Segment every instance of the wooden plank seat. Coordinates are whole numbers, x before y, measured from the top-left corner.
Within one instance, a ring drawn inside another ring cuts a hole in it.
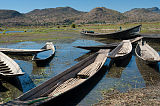
[[[56,96],[72,88],[73,88],[78,85],[86,79],[72,78],[71,78],[69,79],[55,89],[53,92],[48,95],[49,96]]]
[[[89,65],[89,66],[85,68],[81,71],[78,73],[77,72],[77,77],[79,78],[83,78],[81,79],[86,78],[87,78],[92,75],[93,72],[94,74],[94,70],[98,67],[99,67],[100,63],[96,62],[98,63],[93,63]]]
[[[2,71],[9,70],[11,69],[7,67],[8,68],[0,68],[0,72],[2,69]]]
[[[0,73],[9,73],[13,71],[10,70],[6,70],[4,71],[0,71]]]
[[[6,66],[6,64],[4,63],[0,63],[0,66]]]
[[[0,65],[2,63],[4,63],[4,61],[0,61]]]
[[[7,68],[9,67],[5,65],[1,65],[3,66],[0,66],[0,68]]]

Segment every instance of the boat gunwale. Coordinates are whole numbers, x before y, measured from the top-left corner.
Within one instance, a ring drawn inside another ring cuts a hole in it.
[[[28,93],[30,93],[29,96],[30,98],[30,94],[32,94],[31,96],[35,93],[44,88],[52,83],[56,83],[51,85],[54,85],[49,87],[51,88],[56,84],[58,83],[54,81],[62,80],[60,79],[63,78],[65,75],[70,74],[75,71],[75,68],[77,71],[77,67],[82,66],[84,66],[80,68],[79,71],[75,72],[75,75],[74,76],[83,69],[88,66],[88,64],[89,64],[93,63],[90,61],[91,58],[93,62],[94,62],[96,58],[99,55],[97,54],[101,54],[101,52],[97,52],[95,53],[81,61],[75,65],[61,73],[54,77],[46,81],[40,85],[32,89],[20,96],[16,99],[14,99],[20,103],[20,101],[22,102],[24,101],[25,103],[25,99],[26,101],[28,97]],[[95,75],[101,68],[105,62],[107,58],[107,56],[110,50],[108,48],[104,55],[105,57],[105,59],[101,61],[102,64],[97,68],[95,69],[98,71],[94,71],[96,72],[81,83],[78,85],[70,89],[65,92],[64,92],[59,95],[54,97],[54,96],[48,98],[44,100],[43,100],[40,102],[34,103],[37,105],[48,102],[49,101],[62,95],[65,93],[69,92],[70,90],[74,89],[80,85],[84,83]],[[67,79],[71,78],[73,77],[70,77]],[[66,78],[65,82],[67,80]],[[86,63],[87,62],[87,65]],[[38,88],[40,89],[37,89]]]
[[[135,28],[140,27],[139,29],[141,30],[141,26],[143,25],[138,25],[124,30],[123,30],[110,33],[87,33],[81,32],[81,34],[92,36],[100,36],[109,35],[113,35],[119,33],[123,33],[123,32],[131,30]]]
[[[141,49],[140,48],[138,43],[137,44],[135,50],[135,52],[136,56],[147,63],[151,64],[154,63],[152,64],[159,62],[160,60],[149,60],[145,59],[141,56],[139,55],[137,49]],[[149,47],[150,47],[156,52],[152,47],[147,44]],[[138,50],[140,51],[142,50]],[[139,48],[138,48],[138,47],[139,47]]]

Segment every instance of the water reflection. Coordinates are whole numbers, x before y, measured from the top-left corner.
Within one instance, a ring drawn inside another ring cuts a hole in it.
[[[123,92],[129,89],[136,88],[140,88],[145,87],[145,83],[142,76],[141,75],[137,67],[135,59],[135,56],[131,56],[131,57],[130,61],[126,67],[118,67],[115,65],[114,65],[105,71],[107,71],[109,72],[106,72],[105,77],[102,78],[97,84],[86,96],[78,105],[82,106],[83,105],[88,106],[97,102],[103,98],[101,94],[101,92],[105,90],[116,89],[122,92]],[[109,66],[111,59],[107,59],[106,64]]]
[[[14,86],[11,87],[7,85],[7,88],[6,86],[2,86],[4,85],[4,81],[0,83],[2,83],[1,90],[3,87],[3,91],[2,89],[4,95],[7,95],[8,92],[13,93],[7,96],[2,96],[0,97],[4,99],[2,100],[3,102],[5,98],[6,100],[4,101],[7,101],[15,98],[33,88],[38,85],[39,85],[52,77],[53,77],[58,74],[77,63],[78,62],[74,61],[75,59],[88,52],[87,50],[77,49],[79,48],[75,48],[72,46],[85,45],[83,46],[98,45],[102,43],[90,40],[85,40],[81,39],[83,40],[71,40],[67,41],[67,40],[62,42],[60,41],[52,41],[53,43],[56,47],[56,52],[54,57],[48,65],[44,67],[36,67],[38,66],[34,63],[36,62],[31,61],[32,56],[24,56],[8,55],[12,58],[19,64],[23,72],[25,72],[26,73],[22,76],[18,76],[17,78],[18,78],[20,82],[19,83],[21,86],[21,90],[18,88],[13,88]],[[12,48],[37,49],[42,47],[46,42],[42,41],[44,42],[22,42],[18,43],[6,44],[0,45],[2,47]],[[18,89],[16,90],[12,91],[14,90],[12,89]],[[16,92],[16,96],[15,94]]]
[[[14,55],[7,55],[13,59],[17,60],[28,61],[32,61],[33,56],[24,56],[20,55],[22,56]]]
[[[23,92],[22,86],[20,82],[19,78],[15,77],[14,79],[13,77],[7,78],[3,78],[1,75],[0,82],[0,102],[5,101],[11,100],[16,97],[22,94]]]
[[[93,54],[95,53],[93,52],[89,52],[73,60],[78,62],[84,59]]]
[[[155,85],[160,82],[160,75],[157,71],[157,67],[160,67],[156,65],[157,66],[153,66],[155,67],[145,64],[146,63],[141,60],[137,58],[136,57],[136,61],[138,64],[137,65],[140,72],[142,76],[145,81],[146,86]],[[159,68],[158,69],[159,71]]]
[[[77,39],[79,40],[74,39],[60,40],[51,40],[56,47],[56,52],[54,57],[48,65],[44,67],[37,67],[35,63],[31,61],[32,56],[30,57],[18,56],[18,57],[11,55],[10,57],[15,59],[16,61],[20,66],[25,73],[23,76],[19,76],[18,78],[20,82],[21,87],[16,87],[12,84],[6,81],[1,81],[0,84],[1,85],[0,90],[1,90],[0,95],[1,100],[0,101],[7,101],[15,98],[31,89],[40,84],[53,77],[74,65],[78,62],[84,58],[85,58],[90,55],[89,51],[77,48],[72,47],[75,46],[90,46],[101,45],[103,44],[96,41],[101,41],[104,43],[114,42],[114,41],[106,40],[98,38],[94,38],[88,37],[89,38],[82,37]],[[103,71],[103,74],[101,76],[92,87],[83,95],[76,101],[75,99],[75,105],[85,105],[85,106],[93,104],[97,102],[101,99],[103,98],[101,94],[101,91],[113,89],[116,89],[120,91],[124,92],[129,89],[136,88],[140,88],[148,86],[156,83],[159,82],[159,75],[152,67],[150,70],[150,67],[138,61],[134,54],[134,52],[129,58],[119,62],[113,62],[108,58],[105,64],[105,65],[109,66],[101,71]],[[44,41],[40,42],[24,42],[8,44],[1,44],[0,47],[17,48],[21,48],[38,49],[42,47],[48,41]],[[91,40],[85,40],[87,39],[93,39]],[[157,64],[160,66],[160,63]],[[92,40],[97,40],[95,41]]]
[[[23,32],[25,31],[5,31],[5,33],[16,33]],[[0,33],[4,33],[2,32],[0,31]]]

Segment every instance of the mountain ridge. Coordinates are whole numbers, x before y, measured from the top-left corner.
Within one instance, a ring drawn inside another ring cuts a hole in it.
[[[115,10],[110,9],[103,7],[98,7],[94,8],[88,12],[79,11],[73,8],[69,7],[58,7],[54,8],[36,9],[24,14],[14,10],[0,10],[0,23],[1,25],[10,26],[22,25],[23,26],[38,25],[36,26],[49,25],[66,24],[70,24],[74,23],[78,24],[83,23],[114,23],[133,22],[144,22],[148,21],[149,22],[156,21],[160,21],[160,10],[158,7],[146,8],[135,8],[130,10],[123,13],[119,12]]]

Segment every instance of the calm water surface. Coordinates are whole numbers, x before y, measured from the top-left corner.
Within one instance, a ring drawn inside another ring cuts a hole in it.
[[[74,46],[80,46],[102,45],[105,43],[101,43],[94,40],[89,40],[89,38],[81,38],[77,39],[71,39],[63,41],[59,40],[59,41],[54,40],[52,41],[53,43],[56,47],[56,52],[54,57],[52,61],[45,67],[37,67],[37,65],[32,61],[31,60],[32,56],[20,56],[8,55],[12,58],[19,64],[25,74],[16,78],[11,79],[1,78],[0,79],[0,101],[2,101],[6,102],[13,99],[42,83],[51,78],[55,76],[74,65],[84,58],[91,54],[87,54],[89,51],[73,47]],[[102,91],[107,90],[116,89],[122,92],[124,92],[129,89],[136,88],[142,88],[151,85],[155,84],[160,81],[159,73],[156,71],[159,71],[159,66],[160,64],[157,65],[157,69],[144,64],[142,61],[138,60],[134,53],[133,51],[132,55],[118,65],[116,64],[110,64],[112,60],[108,59],[107,60],[105,64],[109,67],[111,66],[110,70],[109,68],[103,69],[105,72],[103,76],[99,81],[93,88],[77,105],[81,105],[85,106],[90,105],[96,103],[103,98],[101,94]],[[47,41],[39,42],[32,42],[28,41],[30,42],[24,42],[8,44],[1,44],[0,47],[15,48],[22,48],[39,49],[44,46]],[[157,47],[153,47],[156,48],[159,50]],[[108,41],[104,41],[102,42],[106,42]]]
[[[4,33],[16,33],[23,32],[25,31],[7,31]],[[0,31],[0,33],[3,33],[3,31]]]

